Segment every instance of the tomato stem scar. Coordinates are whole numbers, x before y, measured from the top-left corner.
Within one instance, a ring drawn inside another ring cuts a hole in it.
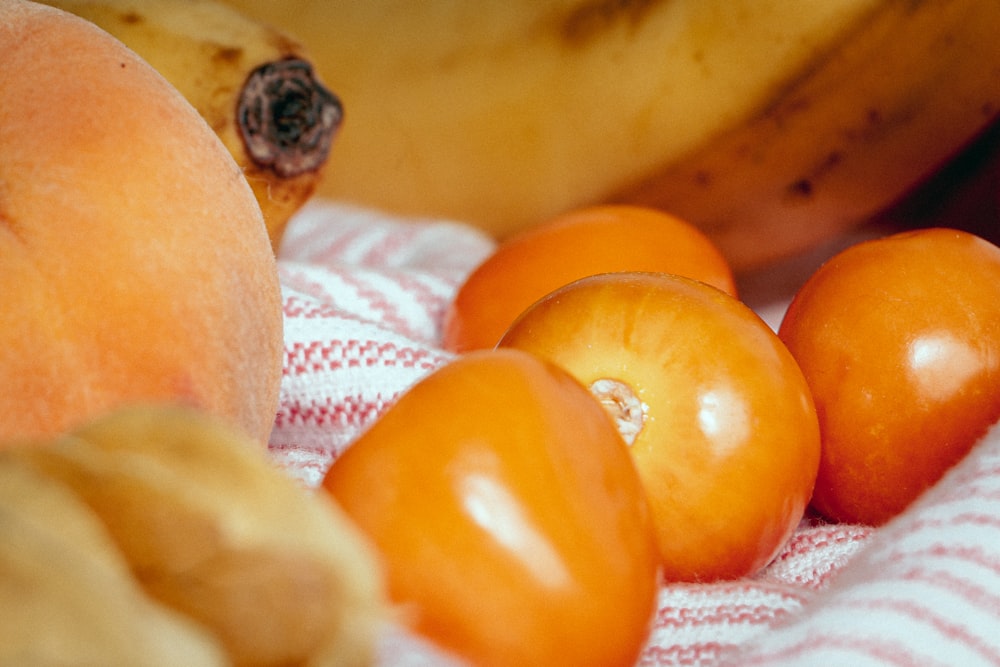
[[[614,420],[620,433],[627,445],[631,446],[642,430],[648,414],[648,405],[643,403],[628,384],[620,380],[612,378],[600,378],[591,383],[589,389],[605,408]]]

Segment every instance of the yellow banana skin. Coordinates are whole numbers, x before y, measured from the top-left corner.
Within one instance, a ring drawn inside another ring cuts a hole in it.
[[[679,161],[667,164],[612,198],[666,208],[695,219],[726,249],[748,248],[761,241],[745,259],[756,265],[816,244],[881,212],[943,166],[1000,116],[1000,51],[995,42],[1000,26],[1000,3],[971,0],[925,2],[887,2],[858,30],[760,113]]]
[[[314,193],[329,158],[330,148],[343,116],[340,100],[320,82],[302,45],[280,30],[253,19],[231,7],[215,0],[42,0],[47,4],[85,18],[112,34],[150,63],[188,99],[215,131],[243,171],[261,207],[273,248],[277,254],[287,221]]]
[[[344,99],[352,118],[338,138],[338,165],[328,171],[317,193],[410,214],[447,216],[467,220],[502,238],[566,209],[600,201],[619,200],[652,204],[686,217],[710,232],[738,271],[752,268],[804,249],[866,219],[898,199],[996,119],[1000,105],[1000,53],[993,36],[1000,33],[1000,3],[977,0],[638,0],[564,0],[469,3],[459,1],[225,0],[250,15],[273,22],[304,41],[321,75]]]

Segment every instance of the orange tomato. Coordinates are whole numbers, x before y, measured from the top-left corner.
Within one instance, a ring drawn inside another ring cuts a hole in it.
[[[854,245],[827,261],[803,285],[792,300],[778,332],[797,360],[811,387],[819,415],[823,448],[813,506],[829,519],[879,525],[899,513],[965,454],[1000,415],[1000,249],[970,233],[938,228],[902,233]]]
[[[559,289],[530,307],[504,335],[499,346],[523,349],[561,365],[599,396],[622,426],[651,503],[665,578],[676,581],[704,581],[735,578],[756,572],[774,557],[800,522],[812,491],[819,458],[819,433],[815,410],[805,381],[793,358],[772,330],[741,301],[703,283],[670,274],[622,273],[587,277]]]
[[[332,465],[322,484],[377,546],[386,564],[389,594],[412,620],[416,630],[476,665],[591,665],[603,667],[633,665],[645,640],[655,606],[658,566],[649,510],[635,467],[612,421],[588,391],[562,370],[522,352],[489,350],[471,353],[442,367],[412,387]]]
[[[655,209],[624,205],[602,205],[572,211],[505,241],[467,279],[458,291],[444,319],[443,346],[456,352],[493,347],[516,317],[536,300],[557,288],[582,277],[606,272],[643,271],[675,273],[700,280],[735,295],[736,287],[731,269],[722,254],[703,232],[685,221]]]

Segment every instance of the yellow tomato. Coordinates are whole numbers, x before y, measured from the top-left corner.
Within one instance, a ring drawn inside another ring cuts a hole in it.
[[[331,466],[323,485],[375,543],[387,568],[389,593],[419,632],[479,666],[633,666],[645,641],[655,604],[658,561],[647,500],[627,449],[606,413],[585,388],[558,367],[514,350],[474,352],[439,369],[409,390]]]
[[[725,258],[704,233],[689,223],[667,213],[649,208],[624,205],[605,205],[574,210],[507,240],[471,274],[460,288],[445,318],[443,345],[454,352],[493,347],[516,317],[535,301],[553,290],[577,279],[600,273],[622,271],[649,271],[675,273],[707,282],[735,296],[736,288],[732,272]]]
[[[808,387],[792,356],[771,329],[741,301],[705,283],[667,274],[623,273],[587,277],[558,289],[529,308],[502,338],[500,345],[529,351],[562,366],[599,396],[618,420],[627,439],[651,503],[667,580],[704,581],[742,577],[760,569],[776,555],[801,520],[814,484],[820,454],[817,418]]]
[[[853,245],[822,265],[796,294],[778,331],[806,375],[819,412],[823,449],[813,504],[825,517],[841,521],[881,524],[899,513],[965,455],[1000,415],[1000,248],[966,232],[941,228],[906,232]]]

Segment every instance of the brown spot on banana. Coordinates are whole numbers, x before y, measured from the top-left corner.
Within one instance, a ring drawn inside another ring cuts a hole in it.
[[[212,59],[216,62],[238,64],[244,56],[244,49],[237,47],[222,47],[220,46],[213,55]]]
[[[822,181],[824,174],[835,169],[843,159],[843,154],[836,150],[830,152],[822,159],[807,173],[800,178],[792,182],[786,189],[787,196],[791,201],[798,200],[806,200],[813,195],[818,183]]]
[[[561,28],[558,32],[566,43],[575,47],[582,47],[598,38],[610,28],[622,23],[631,29],[636,28],[656,5],[660,4],[663,0],[592,0],[588,2],[581,2],[574,6],[561,22]]]

